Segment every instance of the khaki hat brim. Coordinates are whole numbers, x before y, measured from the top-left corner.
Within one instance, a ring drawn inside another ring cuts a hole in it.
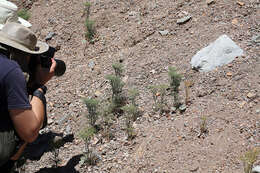
[[[20,44],[15,41],[10,39],[5,36],[7,34],[5,34],[0,31],[0,43],[4,44],[17,49],[27,53],[34,54],[41,54],[47,51],[48,51],[49,47],[48,44],[44,43],[45,42],[37,41],[37,42],[36,46],[37,50],[33,51],[29,49],[21,44]]]

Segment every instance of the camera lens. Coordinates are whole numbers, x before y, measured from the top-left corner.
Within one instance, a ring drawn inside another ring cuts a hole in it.
[[[55,59],[56,63],[55,74],[55,76],[61,76],[65,73],[66,69],[66,65],[64,61],[57,59]]]

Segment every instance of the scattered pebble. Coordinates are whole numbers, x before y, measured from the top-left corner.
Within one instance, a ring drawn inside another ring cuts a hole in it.
[[[183,24],[189,21],[192,17],[193,16],[190,15],[186,16],[177,20],[177,24]]]
[[[164,31],[159,31],[159,33],[163,36],[164,36],[168,35],[169,31],[167,30],[162,30]]]
[[[45,38],[45,41],[51,40],[56,34],[53,32],[49,32]]]

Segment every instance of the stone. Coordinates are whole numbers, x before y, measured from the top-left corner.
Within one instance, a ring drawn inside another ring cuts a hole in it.
[[[252,43],[259,45],[260,45],[260,35],[254,35],[251,40],[252,40]]]
[[[94,95],[96,96],[94,97],[99,97],[103,94],[98,90],[97,90]]]
[[[256,166],[252,169],[252,173],[260,173],[260,166],[258,165]]]
[[[187,106],[184,104],[182,104],[179,108],[180,111],[183,112],[187,109]]]
[[[177,24],[183,24],[189,21],[192,17],[193,16],[190,15],[186,16],[177,20]]]
[[[256,94],[254,93],[249,92],[247,95],[248,98],[251,99],[255,98],[256,96]]]
[[[215,0],[206,0],[207,5],[211,5],[211,4],[215,3]]]
[[[90,67],[92,71],[93,70],[95,66],[95,62],[94,61],[90,61],[88,65],[89,67],[89,69]]]
[[[169,34],[169,31],[167,30],[162,30],[164,31],[159,31],[160,35],[165,36]]]
[[[241,6],[244,6],[245,3],[241,2],[242,1],[237,1],[237,4]]]
[[[50,40],[57,34],[53,32],[49,32],[45,38],[45,42],[46,41]]]
[[[236,18],[232,20],[232,24],[234,25],[238,25],[238,18],[237,20]]]
[[[244,55],[243,54],[243,50],[226,35],[222,35],[215,41],[199,51],[193,56],[190,63],[191,63],[192,68],[198,70],[202,72],[206,72],[211,71],[215,69],[220,66],[231,63],[236,57]]]
[[[260,109],[256,109],[256,113],[257,115],[260,114]]]
[[[232,72],[227,72],[226,76],[227,75],[229,77],[233,76],[232,75]]]

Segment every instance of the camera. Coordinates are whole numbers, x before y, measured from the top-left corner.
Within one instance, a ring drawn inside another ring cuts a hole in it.
[[[53,47],[50,46],[48,51],[43,53],[38,56],[41,58],[39,58],[40,63],[43,68],[50,68],[52,64],[51,58],[53,58],[55,54],[55,53],[57,50]],[[66,69],[66,65],[64,61],[57,59],[55,59],[56,63],[55,74],[55,76],[61,76],[65,73]]]

